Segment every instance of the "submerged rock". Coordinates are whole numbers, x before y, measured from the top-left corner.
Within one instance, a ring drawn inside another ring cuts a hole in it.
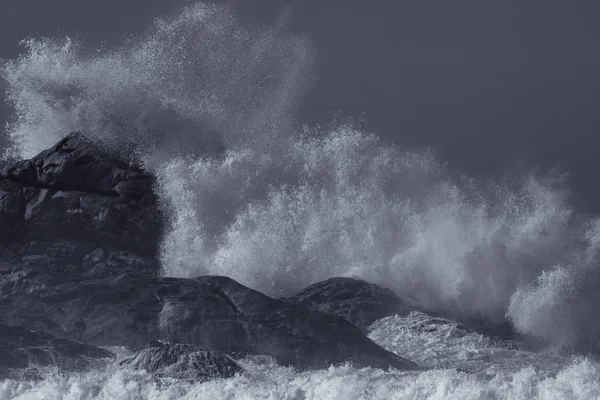
[[[308,308],[333,314],[350,321],[365,332],[370,325],[377,320],[392,315],[407,315],[413,308],[392,291],[383,287],[357,279],[338,277],[314,284],[304,289],[288,300]]]
[[[244,371],[234,360],[225,354],[217,352],[206,351],[194,346],[186,344],[171,344],[159,341],[151,341],[146,348],[140,351],[133,357],[123,361],[120,365],[126,365],[137,370],[145,370],[159,376],[194,381],[204,381],[217,378],[230,378]]]
[[[422,312],[414,311],[405,316],[392,316],[376,321],[370,328],[369,337],[387,349],[393,351],[412,352],[414,357],[429,365],[436,364],[443,368],[452,367],[464,361],[464,351],[470,352],[476,349],[486,352],[520,350],[520,344],[512,340],[505,340],[484,335],[454,320],[430,315]],[[419,353],[416,357],[414,353]],[[443,359],[443,363],[439,362]]]
[[[103,349],[93,346],[58,338],[48,334],[26,330],[20,327],[3,325],[0,324],[0,378],[24,376],[22,377],[27,378],[37,374],[36,367],[44,367],[53,366],[66,371],[81,371],[91,366],[94,360],[104,359],[113,357],[112,353]]]

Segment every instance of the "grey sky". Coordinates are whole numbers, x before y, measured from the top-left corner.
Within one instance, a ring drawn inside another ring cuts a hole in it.
[[[293,28],[311,35],[317,48],[319,77],[316,87],[303,104],[302,117],[306,122],[325,122],[341,110],[341,115],[364,116],[370,128],[387,139],[403,145],[429,146],[452,165],[468,172],[485,174],[501,172],[515,158],[525,159],[529,164],[543,168],[559,165],[572,172],[571,182],[581,204],[600,211],[600,189],[596,189],[596,172],[600,167],[598,131],[600,127],[600,55],[597,44],[600,33],[600,3],[592,0],[565,1],[561,0],[528,1],[518,0],[487,1],[443,0],[382,1],[334,0],[240,0],[226,2],[239,10],[244,18],[259,22],[272,20],[287,4],[292,6]],[[11,58],[19,52],[18,43],[25,36],[75,34],[90,42],[110,41],[140,31],[153,18],[182,6],[188,0],[108,0],[102,1],[62,0],[3,0],[0,6],[0,58]],[[0,110],[0,118],[5,119],[6,113]]]

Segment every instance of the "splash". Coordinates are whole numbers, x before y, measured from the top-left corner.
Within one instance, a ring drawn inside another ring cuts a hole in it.
[[[288,400],[292,399],[319,400],[440,399],[472,399],[585,400],[598,398],[600,394],[600,367],[597,362],[587,359],[577,359],[557,365],[521,366],[520,358],[512,365],[506,360],[509,369],[498,371],[493,364],[483,371],[475,373],[460,372],[455,369],[440,367],[426,371],[387,371],[369,368],[358,369],[348,365],[313,371],[297,372],[292,369],[279,366],[271,360],[256,357],[238,361],[248,373],[224,380],[215,380],[202,383],[156,377],[144,371],[133,371],[119,367],[118,362],[103,369],[77,374],[46,373],[45,380],[34,382],[0,381],[0,399],[111,399],[161,399],[267,399]]]
[[[70,39],[32,39],[22,42],[28,52],[21,58],[8,62],[3,71],[3,77],[9,83],[8,98],[15,108],[16,120],[7,130],[13,145],[12,150],[22,156],[30,156],[51,145],[70,131],[81,131],[114,147],[126,145],[128,150],[154,155],[159,160],[183,154],[196,155],[196,151],[214,150],[215,135],[228,146],[258,145],[290,131],[291,113],[307,81],[312,51],[306,38],[292,35],[285,29],[285,19],[269,29],[243,29],[229,9],[201,4],[188,7],[171,19],[159,19],[145,34],[114,49],[87,49],[83,44]]]
[[[429,152],[405,151],[349,123],[333,124],[328,128],[303,128],[295,118],[297,106],[312,81],[313,50],[307,38],[290,32],[284,19],[267,28],[242,26],[230,9],[196,3],[171,18],[158,19],[147,32],[112,49],[90,49],[71,39],[42,39],[25,41],[26,54],[3,65],[2,75],[9,85],[8,98],[15,110],[14,122],[6,128],[12,143],[8,156],[28,157],[48,147],[70,131],[82,131],[99,142],[137,160],[159,177],[158,193],[171,213],[162,247],[162,264],[165,275],[191,277],[203,274],[220,274],[272,295],[286,295],[319,280],[335,276],[355,276],[387,286],[425,308],[463,315],[481,315],[492,320],[510,319],[518,330],[543,338],[559,346],[599,349],[600,325],[594,308],[600,304],[598,258],[600,222],[579,216],[569,203],[562,179],[522,173],[494,182],[455,176]]]

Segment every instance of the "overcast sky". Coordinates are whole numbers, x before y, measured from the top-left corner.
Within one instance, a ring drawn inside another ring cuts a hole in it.
[[[600,190],[596,176],[600,168],[599,146],[600,114],[600,53],[598,43],[600,36],[600,2],[593,0],[499,0],[495,1],[435,0],[388,1],[344,0],[240,0],[226,2],[239,10],[241,16],[253,21],[268,22],[277,16],[286,5],[291,5],[294,29],[311,35],[318,53],[318,82],[302,107],[302,119],[307,122],[325,122],[341,110],[343,115],[365,117],[371,129],[387,139],[402,145],[429,146],[452,166],[471,173],[488,174],[501,172],[517,157],[543,169],[558,165],[571,173],[571,184],[583,205],[600,211]],[[0,5],[0,58],[13,58],[20,50],[18,42],[26,36],[51,35],[77,35],[89,42],[111,41],[141,31],[154,18],[183,6],[188,0],[111,0],[97,1],[75,0],[1,0]],[[5,120],[7,112],[0,110],[0,119]]]

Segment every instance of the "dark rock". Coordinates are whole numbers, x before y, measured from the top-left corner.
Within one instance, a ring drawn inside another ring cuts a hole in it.
[[[413,311],[417,313],[413,315],[427,315],[429,329],[437,324],[442,325],[455,324],[457,328],[456,332],[472,332],[482,334],[503,347],[515,348],[516,339],[524,339],[516,335],[509,323],[494,323],[488,320],[471,315],[452,315],[434,310],[424,310],[402,299],[392,291],[383,287],[357,279],[336,277],[314,284],[304,289],[288,300],[308,308],[334,314],[350,321],[366,333],[369,326],[378,320],[393,315],[406,316]]]
[[[30,160],[20,161],[13,164],[5,165],[0,174],[11,180],[21,183],[27,186],[90,193],[96,193],[100,195],[116,197],[122,194],[120,188],[141,183],[140,190],[129,193],[125,196],[132,200],[139,201],[152,187],[152,179],[140,170],[112,156],[95,144],[79,133],[72,133],[51,148],[42,152]]]
[[[0,174],[0,322],[50,334],[56,337],[98,346],[115,345],[141,349],[150,341],[158,339],[198,346],[206,350],[240,354],[261,354],[273,356],[279,363],[300,368],[324,367],[349,361],[359,366],[417,368],[415,364],[381,348],[345,319],[284,300],[275,300],[224,277],[203,277],[195,279],[159,278],[157,257],[163,223],[158,200],[152,191],[154,179],[140,169],[115,159],[79,134],[71,134],[52,148],[29,160],[3,164]],[[356,321],[363,323],[371,317],[359,317]]]
[[[333,314],[348,320],[364,331],[374,322],[379,319],[392,315],[405,315],[414,309],[392,291],[375,284],[352,278],[333,278],[314,284],[304,289],[289,300],[304,307]]]
[[[167,377],[192,381],[204,381],[217,378],[231,378],[238,374],[243,373],[243,369],[227,355],[222,353],[207,351],[188,344],[171,344],[159,341],[151,341],[147,347],[139,352],[133,357],[123,361],[120,365],[126,365],[137,370],[145,370],[161,377]]]
[[[162,218],[158,200],[153,192],[154,178],[140,169],[114,158],[80,134],[75,133],[68,136],[53,147],[28,160],[5,164],[0,171],[0,242],[4,247],[21,256],[38,256],[38,266],[42,265],[44,257],[48,257],[49,265],[54,265],[51,259],[59,259],[65,264],[86,268],[94,268],[93,275],[121,273],[125,270],[140,268],[140,272],[156,274],[159,266],[155,261],[161,236]],[[97,250],[107,252],[106,259],[92,265],[84,258]]]
[[[150,275],[155,274],[160,268],[158,261],[152,258],[144,257],[128,251],[115,249],[108,247],[101,247],[86,255],[83,259],[83,269],[87,277],[92,278],[99,278],[105,276],[117,275],[126,271],[136,271],[136,272]]]
[[[12,182],[0,179],[0,241],[4,241],[12,239],[17,233],[19,229],[23,224],[25,205],[25,200],[20,186]]]
[[[35,367],[41,367],[54,366],[66,371],[80,371],[90,367],[94,360],[112,358],[113,354],[108,351],[92,346],[63,339],[59,339],[48,334],[29,331],[20,327],[0,325],[0,378],[24,376],[26,379],[36,372]]]
[[[192,280],[125,274],[120,276],[89,280],[82,280],[70,274],[41,272],[9,263],[0,264],[0,288],[3,295],[0,302],[0,318],[2,322],[48,332],[55,335],[100,346],[117,345],[141,348],[150,340],[163,339],[173,343],[186,343],[199,346],[207,350],[241,354],[263,354],[273,356],[279,363],[304,368],[323,367],[350,361],[360,366],[416,368],[415,364],[383,349],[370,340],[355,326],[343,319],[330,314],[309,310],[289,302],[273,299],[224,277],[203,277]]]

